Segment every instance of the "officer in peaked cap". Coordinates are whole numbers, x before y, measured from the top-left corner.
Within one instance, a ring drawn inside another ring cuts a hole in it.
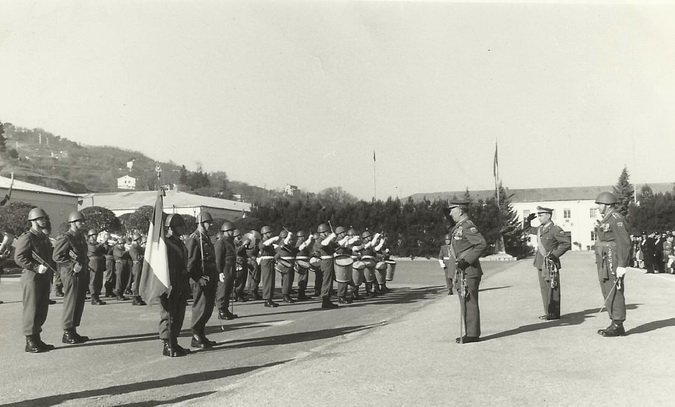
[[[541,295],[544,309],[544,314],[538,318],[544,320],[556,320],[560,318],[560,294],[561,290],[559,272],[561,265],[559,258],[571,248],[570,239],[563,229],[553,223],[552,218],[553,209],[537,205],[536,212],[531,214],[526,218],[524,230],[537,236],[537,249],[533,265],[537,269]],[[540,220],[540,226],[531,228],[531,222],[536,216]]]
[[[226,221],[221,226],[221,238],[214,244],[216,265],[217,265],[219,279],[216,291],[216,306],[218,310],[218,315],[220,319],[229,320],[239,317],[228,309],[230,300],[234,287],[236,268],[236,252],[234,240],[234,233],[236,228],[232,222]]]

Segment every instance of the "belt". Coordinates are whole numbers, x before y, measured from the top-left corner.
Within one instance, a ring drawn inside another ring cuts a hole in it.
[[[376,258],[373,256],[365,255],[361,257],[364,259],[372,259]]]
[[[295,259],[300,260],[305,260],[310,258],[307,256],[296,256]]]
[[[334,256],[321,256],[322,261],[323,260],[334,259]]]
[[[448,261],[450,260],[450,257],[444,257],[441,259]]]
[[[616,242],[614,241],[603,242],[605,241],[601,242],[596,242],[596,246],[599,247],[614,247],[616,246]]]
[[[281,256],[280,258],[284,260],[295,260],[296,258],[297,257],[289,256]]]
[[[276,257],[272,256],[260,256],[259,258],[262,260],[268,260],[273,259]]]

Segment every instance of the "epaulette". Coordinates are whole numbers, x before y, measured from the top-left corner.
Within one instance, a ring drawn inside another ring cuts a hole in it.
[[[612,212],[612,216],[617,219],[621,219],[621,217],[622,217],[620,213],[616,212]]]

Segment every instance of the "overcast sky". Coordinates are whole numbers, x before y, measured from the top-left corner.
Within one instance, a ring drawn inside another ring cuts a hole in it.
[[[672,182],[675,170],[675,5],[638,2],[619,5],[580,3],[556,4],[524,3],[501,4],[436,2],[256,1],[1,1],[0,6],[0,119],[25,127],[38,127],[87,145],[113,145],[138,150],[153,158],[174,161],[193,170],[199,161],[207,171],[225,170],[231,179],[271,188],[292,184],[313,192],[336,185],[361,198],[369,199],[374,193],[373,153],[375,149],[377,198],[425,192],[493,188],[494,142],[499,141],[500,174],[505,187],[518,188],[614,184],[626,164],[634,182]]]

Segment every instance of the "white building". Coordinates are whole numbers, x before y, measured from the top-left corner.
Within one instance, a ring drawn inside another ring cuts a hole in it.
[[[136,178],[127,175],[124,176],[117,179],[118,189],[133,190],[137,189],[136,188]]]
[[[167,190],[164,199],[164,213],[177,213],[183,215],[189,215],[197,217],[202,211],[207,211],[215,218],[232,220],[250,212],[251,208],[250,203],[222,199],[191,194],[175,190]],[[109,209],[118,217],[125,214],[134,212],[142,206],[154,206],[158,191],[134,191],[132,192],[100,193],[93,193],[82,196],[82,202],[80,209],[92,206],[99,206]]]
[[[15,180],[12,190],[11,202],[23,202],[31,204],[41,208],[49,215],[55,232],[60,224],[66,221],[69,214],[77,209],[79,195],[42,186],[26,182]],[[8,192],[11,183],[11,179],[6,177],[0,177],[0,197],[4,197]]]

